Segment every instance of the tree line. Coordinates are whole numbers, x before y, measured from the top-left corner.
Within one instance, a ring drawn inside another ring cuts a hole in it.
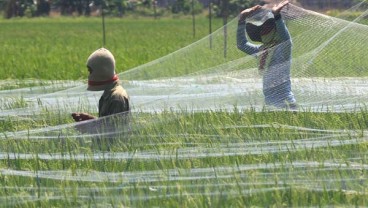
[[[349,8],[356,4],[360,2],[362,2],[362,0],[298,0],[298,3],[305,7],[319,9],[344,9]]]
[[[100,15],[103,11],[106,15],[122,17],[128,13],[132,13],[145,16],[162,16],[166,14],[198,14],[206,10],[210,10],[214,16],[218,17],[231,16],[236,16],[241,10],[257,4],[261,4],[265,2],[261,0],[0,0],[0,9],[7,19],[14,17],[27,17],[48,16],[53,11],[65,16],[76,15],[81,16]],[[303,6],[323,9],[326,7],[349,7],[362,0],[295,0]]]
[[[53,11],[66,16],[74,15],[81,16],[89,16],[94,14],[104,12],[104,14],[114,16],[119,16],[121,17],[129,13],[135,13],[139,15],[152,16],[152,15],[161,16],[169,13],[176,14],[182,14],[186,15],[191,14],[198,14],[210,8],[214,15],[220,17],[225,14],[227,15],[232,14],[236,15],[240,10],[259,3],[259,0],[0,0],[0,6],[5,18],[20,17],[26,16],[27,17],[48,16]]]

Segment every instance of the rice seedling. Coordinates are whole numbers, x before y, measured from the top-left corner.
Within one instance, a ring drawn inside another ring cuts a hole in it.
[[[0,88],[3,96],[0,100],[1,117],[0,124],[0,201],[3,206],[30,207],[101,206],[150,207],[228,207],[259,206],[263,207],[328,206],[367,206],[367,139],[368,111],[363,105],[350,111],[317,110],[306,105],[297,111],[250,108],[234,105],[230,111],[227,103],[219,103],[216,110],[183,108],[179,112],[174,104],[166,106],[160,103],[160,91],[170,92],[164,96],[179,100],[189,98],[194,102],[198,94],[200,104],[204,106],[218,100],[215,89],[230,87],[232,79],[238,88],[243,86],[241,76],[249,75],[249,80],[255,80],[251,74],[240,74],[253,70],[257,62],[241,55],[234,46],[228,49],[227,57],[223,56],[223,44],[215,45],[211,53],[206,39],[195,43],[190,50],[186,48],[141,67],[130,69],[165,55],[192,42],[189,19],[161,20],[108,19],[107,42],[118,58],[118,72],[129,70],[121,75],[133,83],[126,83],[137,106],[150,106],[150,111],[134,109],[128,126],[120,127],[124,120],[118,117],[96,121],[98,128],[94,122],[75,124],[70,116],[71,110],[86,111],[96,115],[95,99],[88,99],[96,95],[84,94],[85,88],[80,82],[65,82],[57,80],[86,79],[84,60],[89,53],[101,45],[99,19],[76,18],[1,21],[1,42],[5,48],[0,53],[0,61],[3,65],[0,79],[16,78],[21,80],[12,86],[4,82]],[[303,39],[315,33],[291,21],[289,25],[294,37],[296,64],[303,63],[295,76],[300,77],[322,76],[328,80],[324,84],[335,81],[326,78],[346,76],[345,72],[334,70],[337,65],[343,66],[338,70],[347,69],[357,88],[348,88],[349,92],[365,87],[364,82],[355,76],[365,76],[364,68],[368,65],[359,52],[352,61],[341,61],[338,52],[341,48],[338,41],[347,39],[352,31],[347,30],[320,50],[311,50],[331,39],[327,31],[326,36],[313,42]],[[318,95],[308,95],[307,87],[300,87],[298,93],[306,98],[305,103],[319,101]],[[355,47],[366,48],[364,43],[351,42],[346,50],[353,53]],[[77,130],[84,126],[97,128],[95,132],[81,133]],[[337,92],[331,90],[332,94],[323,98],[338,101]],[[74,92],[81,97],[71,104],[66,97],[72,97]],[[339,23],[330,34],[337,34],[345,24]],[[39,82],[26,82],[24,78],[43,79]],[[204,26],[197,32],[204,36],[207,31]],[[222,43],[222,35],[214,37],[214,41]],[[27,96],[14,98],[8,95],[13,93]],[[235,24],[229,24],[228,31],[235,30]],[[311,83],[316,85],[323,83],[313,78]],[[338,57],[334,65],[330,65],[333,57]],[[153,95],[154,99],[138,100]],[[199,24],[208,24],[204,17]],[[188,65],[183,62],[187,59],[193,60]],[[220,98],[233,99],[229,94]],[[229,42],[234,41],[234,36],[229,36]],[[169,83],[164,77],[168,77],[173,80]],[[244,98],[254,98],[243,93]],[[305,40],[308,44],[298,45]],[[181,88],[180,80],[186,88]],[[252,81],[248,87],[255,85]]]

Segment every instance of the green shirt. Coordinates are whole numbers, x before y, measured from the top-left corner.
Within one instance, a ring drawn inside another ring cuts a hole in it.
[[[121,113],[122,112],[126,112],[130,110],[129,105],[129,98],[124,88],[120,85],[118,81],[117,81],[112,84],[106,89],[105,90],[99,101],[99,117],[107,116],[113,114]]]

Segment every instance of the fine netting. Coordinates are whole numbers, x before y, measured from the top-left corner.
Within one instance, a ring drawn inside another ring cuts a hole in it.
[[[259,54],[248,55],[238,49],[236,41],[237,17],[226,25],[208,36],[188,46],[161,58],[119,74],[131,98],[133,111],[146,112],[157,112],[167,110],[178,110],[189,109],[194,111],[209,110],[232,110],[235,106],[240,109],[251,109],[261,110],[265,108],[263,89],[269,86],[261,86],[263,78],[258,69],[259,61]],[[291,87],[301,111],[307,109],[314,111],[353,111],[358,109],[367,102],[365,78],[368,64],[368,60],[364,53],[367,47],[367,36],[368,26],[364,23],[368,14],[365,1],[345,12],[361,11],[360,15],[350,21],[324,15],[291,5],[281,11],[292,39]],[[68,112],[82,107],[96,109],[96,103],[101,93],[92,93],[85,90],[86,86],[79,82],[43,82],[41,87],[34,86],[21,89],[1,90],[2,116],[30,114],[41,111],[40,104],[50,110],[67,108]],[[9,106],[13,106],[14,98],[23,98],[29,109],[21,108],[14,111]],[[281,67],[284,63],[280,62],[275,68]],[[284,47],[285,41],[276,46]],[[7,80],[0,85],[7,85]],[[40,85],[39,80],[34,83]],[[278,73],[272,76],[279,77]]]
[[[259,70],[259,54],[248,55],[238,49],[236,40],[238,23],[237,18],[208,36],[188,46],[161,58],[119,74],[122,84],[129,94],[132,108],[131,113],[123,113],[73,124],[70,114],[74,112],[84,112],[97,113],[97,105],[102,92],[86,92],[86,84],[79,81],[22,81],[27,87],[19,88],[8,81],[0,82],[0,120],[4,125],[0,138],[0,160],[4,161],[1,171],[1,177],[18,177],[25,185],[21,186],[14,182],[2,187],[0,192],[12,197],[0,198],[9,205],[47,200],[77,200],[89,202],[93,198],[95,204],[111,204],[140,205],[137,201],[158,200],[164,198],[169,201],[184,197],[195,199],[200,196],[227,196],[235,198],[243,196],[265,196],[269,193],[294,190],[318,194],[324,191],[366,194],[367,153],[363,147],[367,142],[366,130],[356,130],[367,125],[353,119],[367,119],[359,112],[366,110],[365,106],[368,101],[368,60],[365,53],[368,47],[367,4],[364,0],[346,12],[360,14],[349,20],[325,15],[304,9],[291,4],[281,11],[292,39],[291,84],[298,106],[290,112],[274,107],[265,105],[263,77]],[[305,121],[290,125],[283,124],[306,111],[317,121]],[[308,127],[322,120],[321,115],[326,115],[325,122],[336,122],[338,124]],[[335,116],[341,116],[352,120],[347,130]],[[286,41],[272,47],[286,47]],[[242,118],[241,112],[246,112],[251,118]],[[28,178],[36,179],[35,185]],[[283,121],[283,115],[289,116]],[[73,182],[78,182],[77,189]]]

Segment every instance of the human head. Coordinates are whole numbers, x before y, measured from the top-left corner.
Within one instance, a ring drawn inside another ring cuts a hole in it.
[[[275,20],[274,19],[270,19],[266,21],[261,27],[260,36],[261,34],[261,42],[265,44],[271,43],[275,40],[276,28]]]
[[[276,24],[275,23],[275,19],[273,13],[269,10],[263,9],[259,9],[259,10],[250,16],[246,18],[246,29],[247,33],[251,40],[264,43],[268,43],[273,38],[275,31]]]
[[[100,48],[95,51],[88,57],[87,62],[86,64],[90,74],[89,73],[88,80],[88,86],[87,90],[94,91],[96,91],[105,90],[107,86],[114,82],[118,80],[118,78],[116,74],[115,73],[115,60],[113,54],[108,50],[104,48]]]

